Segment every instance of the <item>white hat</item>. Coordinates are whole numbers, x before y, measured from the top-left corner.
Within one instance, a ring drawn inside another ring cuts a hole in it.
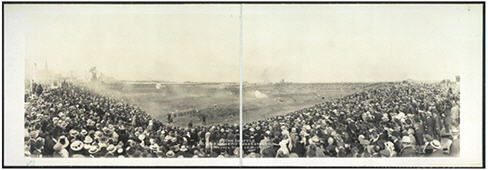
[[[411,140],[410,137],[406,136],[403,136],[402,140],[402,144],[403,143],[411,144]]]
[[[145,139],[145,136],[146,135],[142,134],[138,136],[138,139],[142,141]]]
[[[82,142],[78,140],[77,140],[73,142],[72,142],[70,146],[71,150],[76,151],[78,151],[82,149],[83,147],[84,149],[84,145],[83,142]]]
[[[431,146],[436,149],[440,149],[441,148],[440,143],[438,140],[432,140],[434,141],[430,142]]]
[[[115,152],[116,151],[116,147],[112,144],[110,144],[109,146],[108,144],[107,151],[110,152]]]
[[[90,150],[89,148],[89,153],[92,154],[98,152],[99,147],[97,146],[99,145],[91,145]]]
[[[84,143],[92,143],[93,141],[93,139],[89,136],[85,136]]]
[[[118,152],[119,154],[123,152],[125,150],[122,148],[118,148],[117,150],[117,154]]]
[[[168,157],[174,157],[175,155],[175,153],[171,150],[167,152],[166,155]]]
[[[186,152],[188,149],[186,145],[182,145],[180,148],[180,151]]]
[[[311,126],[310,125],[306,125],[305,128],[307,130],[311,130]]]

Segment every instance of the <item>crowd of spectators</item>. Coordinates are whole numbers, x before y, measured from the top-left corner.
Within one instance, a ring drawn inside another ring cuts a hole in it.
[[[438,83],[396,82],[394,83],[384,83],[370,87],[360,92],[290,113],[244,124],[243,129],[243,149],[245,157],[251,158],[268,157],[395,157],[438,156],[450,154],[453,141],[457,140],[459,135],[459,90],[457,84],[448,82]],[[195,158],[199,157],[234,158],[239,156],[239,126],[226,124],[210,126],[194,126],[190,123],[188,127],[179,127],[156,120],[139,108],[111,97],[100,95],[84,87],[63,82],[57,88],[33,83],[30,89],[26,90],[25,101],[25,157],[145,157],[174,158]]]
[[[179,127],[156,120],[139,108],[114,98],[97,94],[85,87],[79,86],[63,81],[59,86],[55,87],[33,83],[30,88],[25,91],[25,139],[24,151],[26,157],[74,157],[78,158],[85,157],[131,157],[186,158],[228,158],[239,157],[239,125],[222,124],[211,126],[197,126]]]
[[[432,157],[443,156],[451,154],[452,143],[457,140],[459,133],[459,90],[457,84],[452,82],[432,83],[406,82],[383,83],[368,88],[361,92],[319,104],[290,113],[244,124],[243,129],[243,150],[246,158],[274,157],[415,157],[428,156]]]

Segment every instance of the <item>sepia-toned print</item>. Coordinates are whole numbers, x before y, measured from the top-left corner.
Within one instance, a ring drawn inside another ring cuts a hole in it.
[[[48,157],[73,158],[105,158],[109,157],[126,158],[235,158],[239,156],[239,74],[238,33],[239,23],[238,8],[234,6],[151,6],[147,7],[75,5],[36,6],[23,5],[16,7],[25,12],[24,22],[31,28],[26,28],[25,85],[25,156],[35,158]],[[216,30],[214,24],[223,25]]]
[[[353,2],[92,2],[3,2],[4,68],[3,167],[191,167],[234,167],[238,168],[289,167],[370,167],[442,167],[451,168],[484,166],[484,73],[484,3],[480,2]]]
[[[455,38],[443,36],[456,33],[460,28],[438,27],[453,22],[444,18],[462,16],[468,18],[466,7],[443,8],[436,6],[429,8],[444,14],[440,16],[427,16],[431,11],[421,5],[415,6],[401,6],[358,5],[353,7],[297,5],[271,6],[245,5],[243,9],[245,33],[244,37],[243,94],[243,152],[246,158],[306,158],[347,157],[366,158],[389,157],[458,157],[461,148],[459,140],[460,132],[460,67],[457,62],[463,57],[445,52],[444,44],[461,45]],[[434,27],[438,28],[435,33],[430,32]],[[429,21],[429,25],[419,25]]]

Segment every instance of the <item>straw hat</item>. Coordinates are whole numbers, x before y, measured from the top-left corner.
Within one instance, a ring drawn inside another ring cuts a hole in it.
[[[81,130],[81,135],[85,136],[86,135],[89,133],[84,129]]]
[[[406,136],[403,136],[402,141],[402,143],[409,144],[411,144],[412,141],[411,141],[410,137]]]
[[[152,150],[155,151],[159,150],[159,145],[155,143],[153,144],[152,144],[148,147]]]
[[[115,152],[116,151],[116,147],[112,144],[110,144],[109,146],[108,144],[107,151],[110,152]]]
[[[189,148],[185,145],[182,145],[179,150],[183,152],[186,152],[188,149]]]
[[[92,143],[93,142],[93,138],[92,138],[89,136],[85,136],[85,138],[83,142],[87,144]]]
[[[171,142],[176,142],[177,140],[177,138],[176,137],[172,137],[171,140]]]
[[[171,158],[175,156],[175,153],[171,150],[167,152],[166,155],[167,157]]]
[[[310,125],[306,125],[305,128],[307,130],[311,130],[311,126]]]
[[[83,142],[82,142],[78,140],[77,140],[73,142],[72,142],[70,146],[71,150],[76,151],[77,151],[81,150],[84,146]]]
[[[124,149],[122,148],[118,148],[117,151],[117,153],[121,154],[122,152],[123,154]]]
[[[38,137],[39,133],[37,130],[35,130],[30,132],[29,131],[29,136],[34,139]]]
[[[140,134],[139,136],[138,134],[138,139],[142,141],[144,140],[146,136],[144,134]]]
[[[89,150],[91,147],[91,145],[89,144],[84,144],[83,148],[87,150]]]
[[[430,144],[433,148],[438,149],[442,148],[441,147],[440,142],[437,140],[432,140],[434,141],[430,142]]]
[[[98,152],[99,148],[98,145],[91,145],[91,146],[88,152],[91,154],[93,154],[97,152]]]
[[[95,139],[97,139],[103,137],[103,132],[99,131],[96,131],[94,137],[95,135]]]
[[[77,130],[73,129],[72,128],[69,132],[69,135],[72,137],[78,136],[80,134]]]

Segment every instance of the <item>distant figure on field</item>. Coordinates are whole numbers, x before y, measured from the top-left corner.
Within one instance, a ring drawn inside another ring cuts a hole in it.
[[[171,113],[167,115],[167,119],[168,123],[172,123],[173,121],[172,114],[174,113]]]
[[[204,115],[202,115],[202,124],[205,125],[206,125],[206,116]]]

